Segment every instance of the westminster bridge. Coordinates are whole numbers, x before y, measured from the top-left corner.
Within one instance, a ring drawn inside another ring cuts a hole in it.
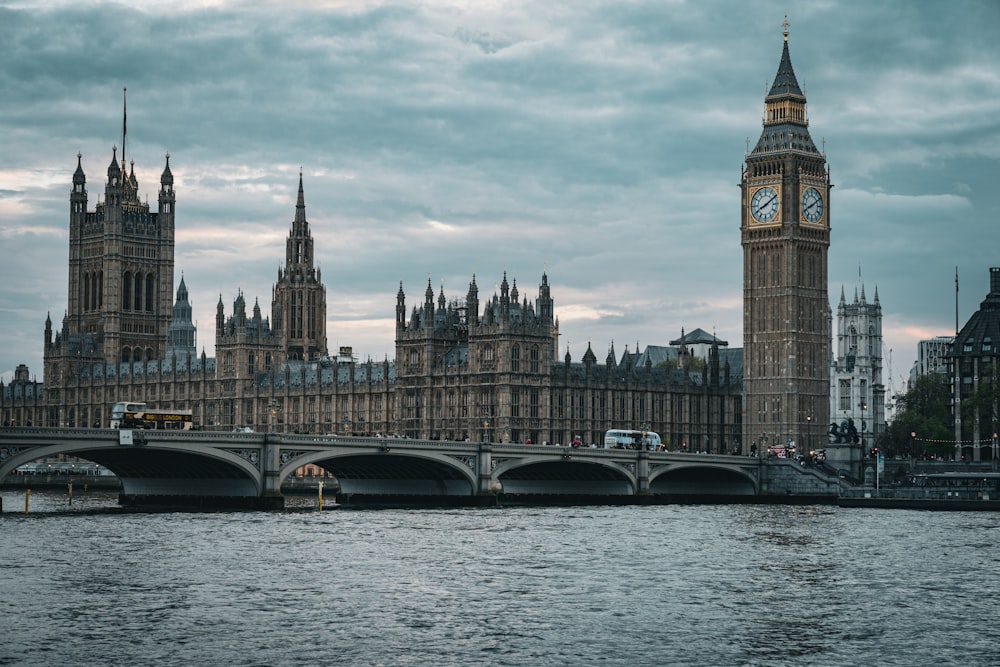
[[[491,505],[499,500],[570,499],[598,502],[667,502],[688,500],[745,501],[798,497],[836,498],[842,482],[822,470],[788,461],[739,456],[550,446],[328,435],[54,428],[0,427],[0,480],[24,464],[50,456],[67,455],[95,462],[116,474],[122,483],[121,503],[282,508],[281,484],[299,468],[310,463],[326,470],[337,480],[330,490],[342,501],[431,501]]]

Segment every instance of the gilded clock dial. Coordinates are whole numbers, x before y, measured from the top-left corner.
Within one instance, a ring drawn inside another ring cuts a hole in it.
[[[779,199],[777,191],[770,187],[762,187],[755,192],[751,200],[751,212],[754,218],[760,222],[769,222],[775,218],[777,214],[779,206]]]
[[[823,198],[820,192],[815,188],[810,187],[804,191],[802,199],[802,214],[805,220],[813,223],[817,222],[822,218],[824,205]]]

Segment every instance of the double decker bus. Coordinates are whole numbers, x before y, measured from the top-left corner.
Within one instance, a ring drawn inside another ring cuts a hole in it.
[[[145,403],[133,402],[117,402],[112,408],[110,422],[111,428],[130,429],[185,430],[191,430],[193,426],[192,413],[191,409],[158,409],[148,408]]]

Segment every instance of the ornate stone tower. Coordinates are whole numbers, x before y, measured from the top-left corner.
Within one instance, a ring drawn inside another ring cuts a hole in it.
[[[314,267],[314,256],[313,241],[306,218],[302,177],[300,172],[298,195],[295,215],[286,244],[286,263],[283,270],[279,270],[273,296],[272,315],[275,330],[281,333],[283,350],[289,360],[314,360],[327,355],[326,322],[326,292],[321,280],[321,272]]]
[[[829,421],[829,345],[830,337],[827,257],[830,240],[830,182],[824,154],[817,149],[809,134],[806,99],[796,79],[790,60],[786,19],[783,50],[775,80],[765,100],[763,131],[754,148],[747,155],[741,183],[741,234],[744,253],[744,443],[761,451],[769,446],[795,444],[800,451],[824,444]]]
[[[831,365],[830,408],[832,426],[837,425],[838,433],[844,431],[844,425],[853,423],[859,435],[858,450],[850,461],[861,460],[885,430],[885,388],[882,378],[882,311],[876,286],[873,303],[867,301],[863,283],[859,295],[856,289],[853,302],[847,302],[843,288],[836,312],[836,331]],[[842,435],[835,444],[851,444]]]
[[[197,356],[196,347],[197,331],[192,319],[193,311],[189,298],[189,294],[183,276],[182,277],[176,295],[176,299],[172,311],[172,321],[168,328],[168,345],[165,358],[185,367],[191,364]]]
[[[429,279],[421,307],[415,306],[407,323],[405,297],[402,284],[397,293],[396,316],[396,387],[400,430],[409,436],[506,442],[536,439],[549,412],[549,375],[558,344],[558,323],[553,317],[553,303],[547,276],[543,274],[536,303],[521,298],[516,284],[510,285],[505,272],[497,294],[481,303],[475,276],[470,283],[464,299],[447,300],[442,287],[436,299]]]
[[[46,382],[56,388],[63,372],[73,372],[82,363],[101,362],[116,363],[160,359],[165,355],[172,308],[175,226],[175,197],[168,153],[161,177],[157,211],[150,211],[149,204],[141,201],[133,163],[126,169],[124,150],[120,166],[114,146],[112,161],[108,167],[104,201],[97,203],[94,211],[87,211],[88,196],[81,154],[73,177],[70,204],[68,281],[68,305],[61,329],[55,333],[48,318],[45,331],[45,352]]]

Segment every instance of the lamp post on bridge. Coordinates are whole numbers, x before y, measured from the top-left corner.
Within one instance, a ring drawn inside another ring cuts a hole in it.
[[[803,448],[810,458],[810,459],[814,459],[816,454],[812,447],[812,437],[811,433],[812,415],[807,413],[806,420],[806,429],[804,436]]]
[[[991,457],[992,466],[995,471],[998,467],[998,436],[1000,436],[996,428],[993,433],[993,437]]]
[[[277,414],[281,411],[281,407],[279,403],[275,398],[271,398],[268,405],[270,417],[270,431],[275,434],[276,428]]]
[[[488,410],[484,410],[483,414],[482,425],[483,430],[482,441],[485,442],[490,442],[490,414]]]

